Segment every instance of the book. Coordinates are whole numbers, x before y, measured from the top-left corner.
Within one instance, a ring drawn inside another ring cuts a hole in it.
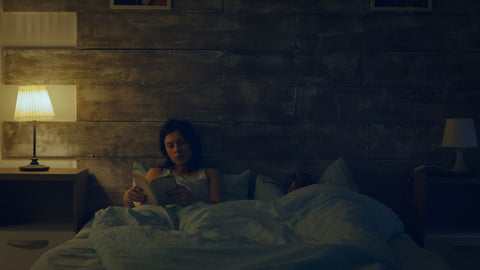
[[[150,181],[145,176],[138,174],[134,173],[132,174],[135,185],[140,187],[143,191],[147,198],[143,203],[148,204],[159,205],[163,206],[167,204],[169,198],[166,192],[176,189],[177,185],[174,176],[169,176],[159,177],[154,179]]]

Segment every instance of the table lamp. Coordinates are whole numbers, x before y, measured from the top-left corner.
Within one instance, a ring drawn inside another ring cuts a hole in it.
[[[446,120],[442,143],[442,147],[447,147],[456,149],[456,160],[455,164],[451,170],[452,172],[461,173],[467,173],[471,171],[465,166],[463,159],[463,153],[466,148],[472,148],[478,146],[476,133],[473,119],[461,118],[450,118]]]
[[[49,169],[49,166],[40,165],[36,156],[36,124],[37,120],[48,120],[53,118],[55,114],[50,100],[48,92],[45,86],[20,86],[18,89],[18,93],[14,118],[15,120],[32,121],[33,123],[33,156],[29,165],[19,167],[20,170],[25,171],[45,171]]]

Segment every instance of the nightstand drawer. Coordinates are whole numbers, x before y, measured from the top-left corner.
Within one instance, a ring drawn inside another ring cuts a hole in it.
[[[480,231],[478,232],[447,232],[427,234],[424,239],[424,247],[438,254],[448,262],[452,269],[459,270],[480,269]]]
[[[2,269],[17,270],[29,269],[37,258],[48,250],[72,238],[76,234],[72,231],[9,231],[0,231],[0,260],[2,265]]]

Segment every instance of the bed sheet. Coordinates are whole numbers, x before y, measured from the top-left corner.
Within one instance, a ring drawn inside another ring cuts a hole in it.
[[[209,206],[198,204],[168,209],[162,207],[146,206],[135,209],[112,207],[97,212],[91,227],[83,228],[75,238],[43,255],[33,266],[33,270],[48,269],[149,269],[161,267],[165,269],[301,269],[313,266],[329,269],[400,269],[398,265],[410,265],[426,255],[416,256],[413,262],[403,249],[413,243],[397,236],[404,234],[401,222],[391,210],[370,198],[343,188],[326,185],[312,185],[273,201],[266,202],[249,200],[223,203]],[[443,265],[435,256],[427,258],[428,263]],[[392,239],[396,239],[393,246],[386,243]]]

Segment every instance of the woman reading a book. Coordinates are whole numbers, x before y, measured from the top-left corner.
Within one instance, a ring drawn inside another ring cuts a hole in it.
[[[177,183],[177,188],[167,193],[172,204],[180,204],[185,202],[200,201],[211,203],[215,203],[223,201],[223,188],[219,171],[214,168],[204,168],[201,143],[195,132],[193,127],[189,122],[180,120],[170,119],[162,127],[160,133],[160,142],[161,150],[166,158],[164,166],[157,168],[150,168],[145,176],[149,181],[164,176],[174,176]],[[124,197],[124,202],[126,207],[134,207],[134,202],[137,204],[145,201],[145,195],[138,186],[134,186],[125,192]]]

